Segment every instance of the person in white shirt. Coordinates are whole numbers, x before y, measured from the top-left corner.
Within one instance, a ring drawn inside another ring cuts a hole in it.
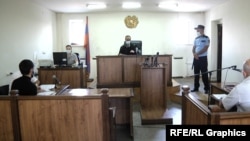
[[[67,45],[66,47],[67,55],[67,65],[75,66],[79,66],[77,65],[79,64],[77,55],[74,53],[72,53],[72,46],[71,45]]]
[[[235,106],[237,107],[237,111],[240,112],[250,111],[250,59],[249,59],[245,61],[243,65],[243,68],[242,72],[244,77],[244,80],[233,88],[228,95],[221,100],[220,105],[224,110],[228,111]]]

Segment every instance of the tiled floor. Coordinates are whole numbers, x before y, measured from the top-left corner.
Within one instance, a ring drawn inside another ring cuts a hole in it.
[[[166,136],[165,135],[165,125],[143,125],[141,124],[141,120],[139,108],[140,107],[139,104],[134,104],[133,113],[133,132],[134,136],[132,137],[130,136],[128,127],[123,127],[119,126],[117,127],[116,136],[116,140],[119,141],[165,141]],[[180,112],[179,113],[180,115]]]
[[[137,104],[134,106],[133,115],[133,123],[134,137],[134,141],[165,141],[166,139],[166,137],[165,124],[153,125],[143,125],[141,124],[141,120],[139,108],[139,104]],[[169,111],[169,112],[174,113],[173,124],[181,124],[181,106],[178,104],[172,103],[168,103]]]
[[[165,124],[155,125],[142,125],[141,122],[140,109],[140,105],[139,103],[135,103],[133,107],[133,131],[134,135],[132,139],[129,134],[129,129],[126,127],[119,127],[117,130],[117,141],[166,141],[166,139]],[[173,123],[173,124],[180,125],[181,123],[181,105],[170,101],[168,101],[169,112],[170,111],[174,114]],[[191,80],[179,80],[184,84],[190,85],[185,82],[185,81],[189,82]]]
[[[135,103],[133,107],[133,132],[134,136],[132,138],[130,135],[129,127],[125,126],[117,126],[116,129],[116,141],[166,141],[165,124],[155,125],[142,125],[141,123],[140,110],[140,105],[139,103]],[[168,101],[168,106],[167,106],[173,115],[173,124],[176,125],[180,125],[181,123],[181,105],[170,101]],[[193,78],[177,78],[179,79],[174,79],[181,85],[189,85],[191,90],[193,87]],[[204,95],[202,90],[203,86],[202,81],[201,83],[200,92],[192,93],[195,96],[206,101],[207,97],[205,94]]]

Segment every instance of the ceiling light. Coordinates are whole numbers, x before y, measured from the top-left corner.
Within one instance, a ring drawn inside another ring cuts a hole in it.
[[[124,2],[122,5],[122,7],[127,9],[136,8],[140,8],[141,6],[142,5],[138,2]]]
[[[180,4],[176,1],[169,1],[167,2],[162,2],[158,4],[158,7],[163,8],[177,8],[179,5]]]
[[[91,4],[88,4],[86,5],[88,9],[101,9],[106,8],[106,4],[100,3],[95,3]]]

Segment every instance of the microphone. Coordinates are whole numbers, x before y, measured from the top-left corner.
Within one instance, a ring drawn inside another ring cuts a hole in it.
[[[150,56],[148,56],[147,58],[146,56],[144,63],[143,62],[144,67],[146,67],[150,66],[150,61],[149,63],[150,59]]]
[[[232,66],[232,70],[239,71],[237,72],[242,72],[242,70],[241,69],[237,69],[237,67],[236,66]]]
[[[237,67],[238,66],[234,65],[230,67],[233,69],[233,70],[237,68]]]
[[[138,53],[138,47],[135,48],[136,56]]]
[[[52,77],[54,81],[55,87],[56,88],[60,88],[57,86],[62,84],[61,83],[57,78],[56,75],[53,75]]]
[[[158,65],[158,58],[159,52],[157,52],[155,57],[154,60],[154,66],[157,67]]]
[[[232,69],[239,72],[242,72],[242,70],[240,69]]]

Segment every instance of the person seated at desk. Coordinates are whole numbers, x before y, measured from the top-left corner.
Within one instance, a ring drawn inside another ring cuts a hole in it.
[[[120,47],[119,54],[120,55],[136,55],[136,50],[135,46],[134,46],[130,43],[131,41],[131,36],[130,35],[126,35],[125,38],[124,44]]]
[[[223,109],[222,111],[228,111],[235,106],[237,107],[237,111],[239,112],[243,112],[250,111],[250,59],[249,59],[245,61],[243,65],[243,69],[242,71],[244,78],[244,80],[233,88],[227,96],[220,100],[219,105],[219,107]],[[211,109],[214,110],[216,109]]]
[[[74,53],[72,53],[72,46],[71,45],[67,45],[66,47],[67,57],[67,65],[74,66],[78,66],[78,64],[79,64],[77,55]]]
[[[33,82],[32,84],[31,79],[34,74],[34,65],[32,61],[27,59],[23,59],[19,64],[19,69],[22,75],[22,76],[14,80],[11,87],[11,90],[18,90],[18,94],[21,95],[37,95],[37,87]]]
[[[10,82],[11,82],[9,85],[9,90],[11,90],[12,84],[14,80],[22,76],[21,72],[20,71],[20,70],[12,74],[12,78]],[[31,79],[31,82],[35,84],[37,87],[37,89],[40,89],[40,82],[37,77],[33,75]]]

